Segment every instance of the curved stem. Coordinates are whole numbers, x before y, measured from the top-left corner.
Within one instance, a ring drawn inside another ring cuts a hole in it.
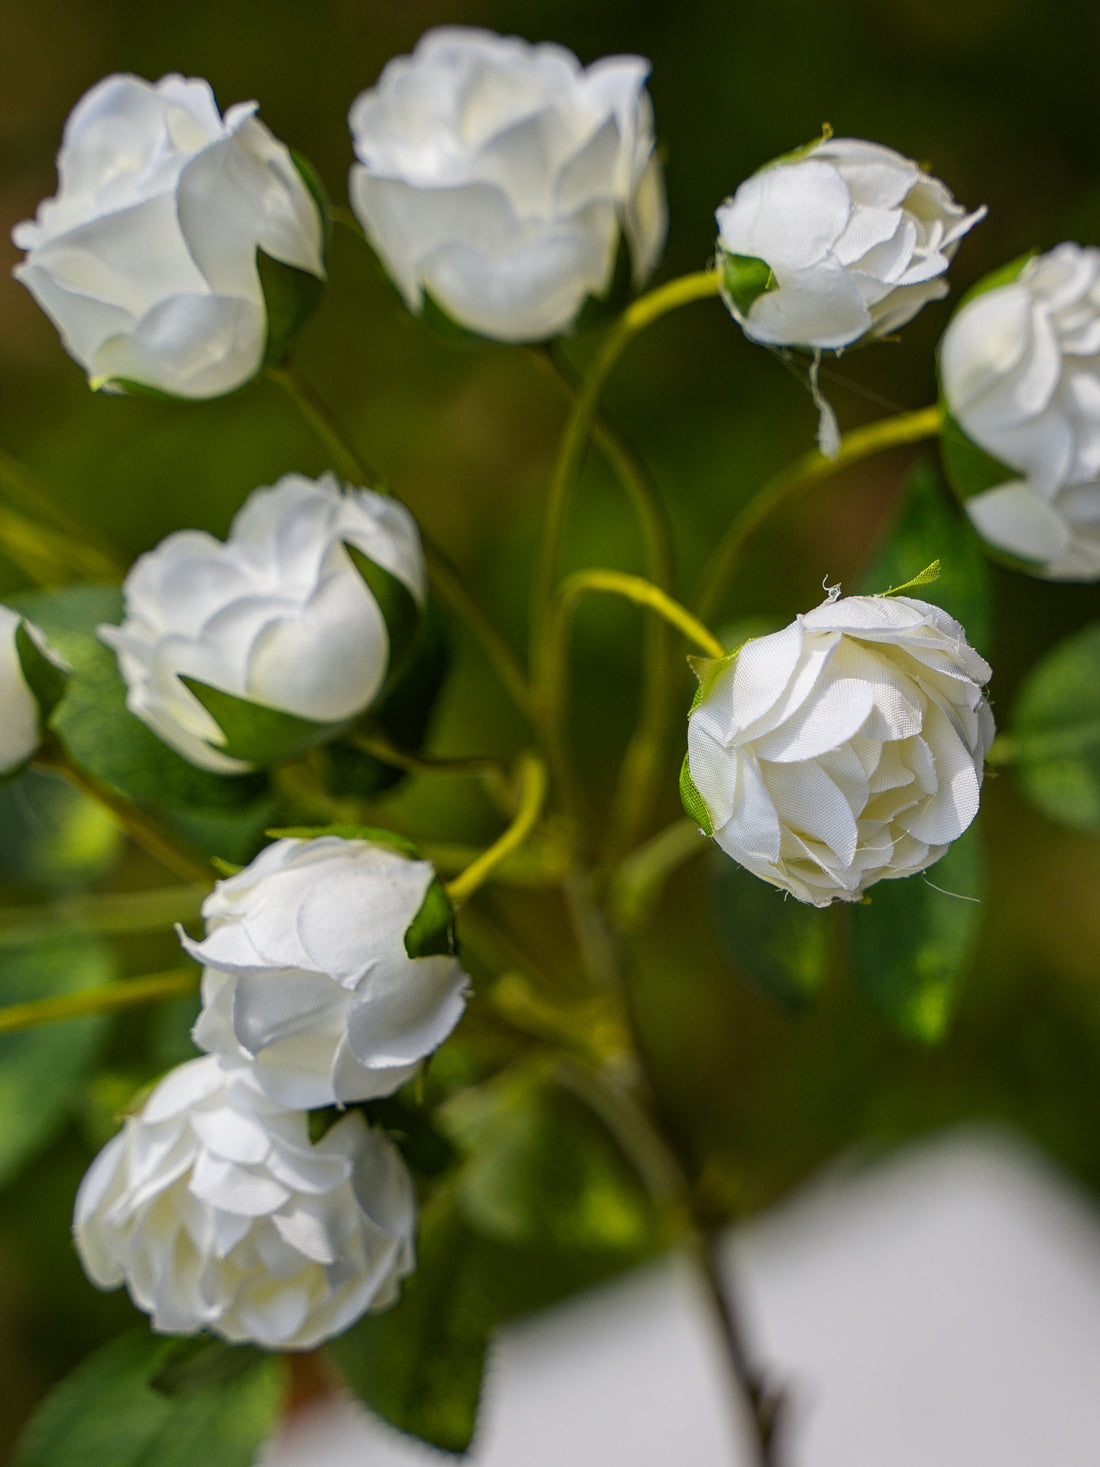
[[[267,368],[266,375],[288,393],[298,409],[330,453],[341,476],[361,486],[383,493],[388,491],[353,442],[347,429],[316,390],[301,375],[288,358],[280,365]]]
[[[446,885],[448,894],[456,906],[464,903],[492,874],[495,869],[526,840],[541,814],[547,791],[547,770],[542,760],[530,753],[520,757],[518,769],[519,792],[516,813],[510,825],[494,843],[457,877]]]
[[[652,910],[661,888],[676,868],[695,855],[707,849],[708,842],[702,835],[696,822],[686,817],[674,821],[634,851],[620,863],[612,881],[609,906],[616,925],[621,931],[631,931]]]
[[[0,1035],[13,1033],[40,1025],[99,1014],[105,1014],[198,992],[201,973],[197,966],[186,969],[173,969],[139,978],[128,979],[75,993],[29,1001],[0,1008]]]
[[[378,732],[351,731],[342,736],[340,741],[392,766],[409,772],[470,777],[507,778],[505,766],[494,756],[444,757],[432,757],[401,750]]]
[[[712,618],[719,608],[731,573],[747,542],[760,526],[779,506],[843,468],[885,449],[915,442],[937,434],[943,417],[937,405],[882,420],[844,434],[836,458],[830,460],[813,449],[766,483],[732,522],[704,568],[693,604],[697,614],[706,621]]]

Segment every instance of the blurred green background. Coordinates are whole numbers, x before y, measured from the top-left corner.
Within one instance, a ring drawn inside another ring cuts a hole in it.
[[[315,163],[336,202],[344,202],[351,154],[344,120],[352,99],[429,26],[452,21],[566,43],[586,62],[619,50],[647,54],[672,213],[661,279],[705,265],[713,248],[713,209],[750,170],[832,125],[837,134],[873,138],[930,164],[969,208],[986,202],[990,216],[964,242],[952,271],[954,300],[984,272],[1032,248],[1100,241],[1095,74],[1100,13],[1069,0],[844,0],[833,6],[794,0],[745,7],[703,0],[651,7],[615,0],[443,3],[439,0],[198,0],[173,8],[127,0],[1,0],[0,251],[14,265],[9,229],[55,189],[54,157],[69,108],[101,75],[127,69],[154,80],[169,70],[208,77],[222,106],[256,97],[268,125]],[[842,1147],[878,1148],[963,1117],[1004,1118],[1036,1139],[1090,1188],[1100,1188],[1100,841],[1052,824],[1024,803],[1009,774],[988,781],[981,827],[993,874],[977,961],[948,1041],[931,1051],[899,1039],[838,974],[817,1006],[793,1016],[738,970],[736,933],[714,918],[722,861],[698,858],[678,873],[648,931],[636,982],[666,1094],[723,1210],[749,1211],[773,1199]],[[408,316],[359,240],[337,230],[328,291],[296,354],[303,369],[351,426],[366,453],[454,559],[521,647],[531,559],[563,405],[552,385],[521,352],[493,346],[454,347]],[[326,454],[269,383],[216,403],[182,406],[92,395],[46,319],[6,270],[0,272],[0,444],[133,557],[180,526],[223,532],[248,492],[290,470],[319,473]],[[663,321],[631,348],[607,394],[611,412],[652,466],[672,508],[685,587],[733,512],[767,476],[813,443],[815,416],[808,395],[774,358],[747,343],[719,304],[707,301]],[[124,1297],[101,1298],[84,1282],[67,1241],[72,1195],[88,1156],[88,1123],[68,1128],[0,1196],[0,1457],[37,1394],[130,1311]],[[783,513],[753,544],[725,614],[783,621],[820,600],[823,577],[853,587],[898,498],[908,465],[928,450],[890,454],[847,473]],[[153,884],[157,876],[133,860],[120,867],[109,833],[91,817],[43,855],[50,791],[38,784],[3,795],[5,903],[38,901],[91,877],[105,886]],[[634,610],[604,602],[578,619],[576,731],[593,791],[615,770],[637,686],[640,623]],[[843,428],[935,397],[934,353],[951,301],[927,307],[902,340],[846,356],[825,378]],[[1100,614],[1097,588],[1046,585],[997,569],[992,698],[1000,711],[1043,649]],[[522,730],[475,652],[460,634],[432,745],[440,752],[516,749]],[[467,785],[413,782],[378,809],[429,841],[490,838],[497,817]],[[635,532],[614,486],[594,463],[570,531],[571,561],[639,568]],[[564,916],[555,900],[487,901],[547,963],[568,962]],[[177,1013],[135,1019],[109,1042],[121,1054],[135,1033],[167,1063],[187,1053]],[[127,940],[120,957],[134,973],[174,962],[172,937]],[[0,593],[25,584],[0,551]],[[664,816],[676,816],[675,755]]]

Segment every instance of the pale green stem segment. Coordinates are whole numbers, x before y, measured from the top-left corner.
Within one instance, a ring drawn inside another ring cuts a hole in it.
[[[675,821],[630,853],[617,868],[611,889],[610,914],[619,929],[628,932],[638,927],[653,909],[662,886],[678,866],[708,848],[709,842],[703,838],[695,821],[685,817]]]
[[[124,832],[140,847],[174,874],[207,890],[214,884],[214,874],[208,862],[175,837],[151,816],[72,762],[60,741],[48,735],[34,760],[34,765],[62,775],[78,790],[105,808]]]
[[[0,1035],[12,1033],[49,1023],[114,1012],[195,993],[198,989],[201,975],[199,969],[173,969],[139,978],[125,980],[75,993],[21,1003],[0,1008]]]
[[[677,279],[633,301],[611,329],[578,396],[563,436],[548,493],[533,591],[531,625],[531,661],[537,687],[541,684],[538,668],[545,667],[545,639],[557,577],[569,492],[580,468],[596,416],[597,405],[605,383],[626,346],[641,331],[667,313],[691,302],[716,296],[719,292],[718,273],[709,269]]]
[[[55,584],[61,571],[65,580],[75,575],[85,579],[113,582],[122,579],[128,565],[118,551],[106,544],[98,533],[58,503],[27,469],[7,452],[0,450],[0,490],[22,513],[7,509],[0,512],[0,533],[5,553],[39,583]]]
[[[927,408],[876,422],[843,435],[836,459],[826,458],[816,450],[811,450],[766,483],[734,519],[715,549],[702,574],[694,601],[694,610],[704,620],[711,620],[720,608],[731,573],[745,546],[764,521],[782,504],[846,467],[881,451],[937,435],[942,423],[942,414],[938,405]]]
[[[465,586],[457,569],[441,549],[421,530],[421,539],[432,582],[441,599],[467,626],[518,708],[529,717],[530,701],[526,677],[514,652]],[[321,397],[287,360],[280,366],[267,369],[267,375],[286,391],[305,419],[328,450],[340,475],[355,485],[373,489],[376,493],[389,493],[388,488],[373,471],[353,442],[348,431]]]
[[[354,731],[343,735],[343,741],[376,759],[409,772],[470,777],[507,777],[505,767],[494,756],[448,757],[432,757],[401,750],[378,732]]]
[[[193,885],[134,892],[109,893],[63,899],[45,908],[21,907],[0,909],[0,949],[42,940],[63,929],[67,936],[99,935],[108,936],[148,932],[193,919],[199,915],[204,893]]]
[[[455,905],[461,905],[490,877],[501,863],[524,843],[537,822],[546,799],[548,780],[546,765],[536,755],[528,753],[520,757],[517,774],[518,792],[516,812],[511,823],[498,839],[453,880],[446,885],[448,894]]]

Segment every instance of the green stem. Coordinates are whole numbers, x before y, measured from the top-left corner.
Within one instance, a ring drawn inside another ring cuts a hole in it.
[[[341,741],[389,765],[409,772],[469,777],[508,778],[503,764],[493,756],[447,757],[432,757],[401,750],[378,732],[353,731],[343,735]]]
[[[697,823],[685,817],[673,822],[631,853],[618,867],[612,885],[609,905],[616,925],[622,931],[632,931],[652,911],[661,888],[670,875],[685,861],[707,849],[709,843],[702,838]]]
[[[65,899],[43,908],[0,908],[0,949],[40,940],[64,928],[68,936],[96,935],[107,936],[149,932],[198,917],[204,893],[193,885],[145,891],[103,894]]]
[[[201,975],[199,970],[193,967],[188,969],[176,969],[85,990],[77,993],[30,1001],[0,1008],[0,1036],[46,1024],[98,1014],[105,1014],[197,992]]]
[[[541,814],[547,791],[547,773],[545,763],[535,755],[527,754],[520,757],[518,769],[519,790],[516,813],[511,823],[498,839],[447,886],[448,895],[457,906],[463,903],[486,881],[508,856],[524,843]]]
[[[301,375],[288,358],[281,365],[267,368],[266,375],[289,395],[304,418],[328,450],[340,475],[357,486],[372,488],[376,492],[387,493],[385,487],[379,485],[379,478],[355,445],[347,429],[316,390]]]
[[[877,452],[934,436],[941,426],[942,416],[938,405],[879,421],[852,431],[842,438],[837,458],[829,459],[812,449],[766,483],[733,521],[711,556],[702,574],[694,601],[694,610],[704,620],[711,620],[720,608],[733,569],[750,538],[778,507],[842,469]]]

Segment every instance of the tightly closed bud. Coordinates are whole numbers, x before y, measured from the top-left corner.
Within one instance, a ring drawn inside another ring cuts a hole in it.
[[[43,633],[10,608],[0,605],[0,760],[0,776],[13,773],[22,767],[39,748],[45,721],[62,695],[68,672],[68,665],[49,645]]]
[[[749,641],[740,650],[710,667],[691,712],[682,786],[686,809],[731,857],[761,878],[816,906],[857,898],[873,883],[926,869],[967,828],[977,813],[984,761],[995,728],[982,688],[991,669],[967,643],[963,629],[937,606],[900,596],[832,598],[776,634]]]
[[[321,212],[289,152],[255,117],[256,103],[237,104],[221,118],[207,82],[170,75],[152,85],[134,76],[113,75],[96,84],[69,116],[58,161],[60,191],[13,231],[14,243],[29,254],[15,272],[57,326],[66,348],[87,372],[92,386],[119,390],[134,384],[183,398],[209,398],[232,391],[259,373],[268,346],[268,316],[260,267],[265,259],[298,274],[300,288],[312,301],[325,274]],[[279,287],[284,302],[294,287],[283,276]]]
[[[348,118],[357,159],[350,176],[351,203],[371,243],[413,312],[420,313],[427,295],[453,322],[481,335],[507,341],[540,341],[570,327],[588,296],[604,297],[611,288],[621,238],[626,237],[636,286],[650,275],[667,232],[665,196],[654,144],[652,107],[644,86],[649,63],[634,56],[608,57],[585,70],[572,53],[554,44],[535,45],[476,29],[448,27],[426,33],[411,56],[389,62],[375,87],[359,95]]]
[[[946,425],[943,441],[949,471],[974,526],[990,544],[1026,563],[1027,570],[1050,579],[1091,581],[1100,578],[1100,249],[1065,243],[1048,253],[1029,260],[1006,281],[1002,273],[989,288],[981,288],[958,310],[942,340],[940,362],[942,391],[953,422]],[[960,441],[959,428],[971,442]]]
[[[235,772],[292,755],[337,731],[372,704],[409,641],[426,596],[427,578],[416,524],[407,510],[392,499],[363,489],[343,493],[332,474],[315,481],[293,474],[253,493],[235,518],[226,543],[200,531],[176,532],[136,562],[125,582],[126,619],[121,627],[100,627],[101,637],[116,651],[131,710],[191,763],[220,772]]]
[[[187,1334],[206,1329],[232,1342],[253,1342],[271,1350],[308,1349],[344,1330],[365,1312],[395,1303],[401,1279],[414,1268],[415,1199],[410,1177],[395,1147],[357,1113],[344,1116],[314,1145],[310,1143],[308,1114],[275,1106],[254,1084],[246,1067],[225,1066],[213,1055],[188,1062],[171,1072],[93,1162],[78,1191],[72,1228],[86,1274],[103,1290],[125,1284],[134,1302],[162,1333]]]
[[[207,936],[200,943],[181,936],[186,950],[203,965],[203,1008],[192,1037],[201,1048],[251,1062],[257,1082],[279,1103],[307,1108],[391,1095],[450,1033],[464,1011],[468,979],[454,954],[451,906],[431,864],[408,853],[400,840],[378,831],[376,841],[320,837],[312,840],[282,839],[269,846],[245,870],[219,883],[203,905]]]
[[[727,305],[751,340],[768,345],[840,350],[861,340],[890,333],[909,321],[925,303],[948,293],[944,275],[963,235],[984,215],[984,208],[967,215],[941,182],[892,149],[860,139],[826,138],[769,165],[744,182],[715,213],[719,228],[718,259]]]

